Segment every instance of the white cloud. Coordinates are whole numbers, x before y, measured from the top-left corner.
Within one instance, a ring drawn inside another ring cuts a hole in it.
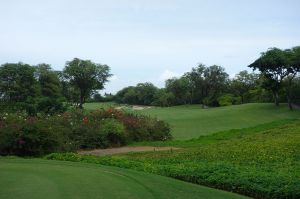
[[[171,78],[175,77],[179,77],[181,75],[177,73],[169,70],[167,69],[160,75],[159,79],[162,81],[164,81]]]

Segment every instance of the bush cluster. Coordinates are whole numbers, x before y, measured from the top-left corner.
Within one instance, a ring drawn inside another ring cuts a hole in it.
[[[171,139],[170,128],[168,124],[157,119],[128,113],[110,108],[111,109],[100,109],[92,112],[86,113],[79,111],[66,112],[60,115],[50,115],[30,117],[14,114],[2,114],[0,117],[0,155],[18,155],[22,156],[33,155],[41,155],[53,152],[68,152],[83,149],[104,148],[116,146],[121,146],[129,142],[136,141],[143,141],[166,140]]]

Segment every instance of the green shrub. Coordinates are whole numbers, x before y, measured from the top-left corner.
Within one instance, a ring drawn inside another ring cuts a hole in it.
[[[111,145],[116,146],[120,146],[125,144],[126,143],[125,130],[124,125],[120,122],[115,119],[105,119],[102,123],[101,130],[105,137]]]
[[[71,140],[73,140],[76,147],[76,148],[81,149],[86,149],[101,148],[105,148],[109,146],[109,144],[105,138],[104,134],[102,133],[100,129],[100,125],[91,124],[87,125],[83,124],[81,125],[76,126],[78,127],[74,127],[70,136],[71,138]]]
[[[239,97],[237,97],[231,94],[228,94],[224,95],[218,98],[218,102],[220,106],[227,106],[239,104],[241,103],[241,98]]]
[[[63,113],[64,112],[67,110],[67,107],[64,105],[62,100],[60,99],[45,97],[41,98],[40,98],[37,103],[37,112],[39,112],[47,114]]]
[[[146,126],[148,133],[149,131],[149,140],[162,140],[162,141],[171,139],[172,137],[170,133],[166,134],[166,132],[170,132],[170,126],[166,123],[160,120],[154,119],[150,119],[150,118],[144,122],[146,123],[145,128]]]

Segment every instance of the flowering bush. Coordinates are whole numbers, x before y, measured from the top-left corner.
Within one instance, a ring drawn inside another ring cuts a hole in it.
[[[61,126],[57,126],[53,123],[47,120],[42,120],[38,118],[34,117],[30,117],[24,118],[21,116],[9,115],[7,116],[1,117],[0,124],[0,155],[12,154],[19,155],[38,155],[52,152],[53,151],[65,151],[69,150],[67,139],[64,133],[68,130]]]
[[[167,123],[148,117],[136,115],[109,108],[111,109],[101,109],[87,113],[80,111],[65,112],[64,114],[30,117],[26,117],[19,114],[4,114],[0,115],[0,155],[18,155],[22,156],[29,155],[41,155],[53,152],[63,152],[74,151],[80,149],[105,148],[115,146],[120,146],[132,141],[163,140],[171,139],[170,129]]]

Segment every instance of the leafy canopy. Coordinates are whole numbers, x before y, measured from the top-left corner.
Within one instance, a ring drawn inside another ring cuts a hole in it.
[[[76,87],[80,90],[80,106],[82,109],[82,104],[86,102],[84,101],[91,95],[93,91],[100,90],[104,88],[104,84],[108,81],[108,78],[112,75],[108,72],[110,72],[110,67],[106,65],[103,65],[95,63],[89,60],[82,60],[78,58],[75,58],[71,61],[67,62],[64,71],[64,73],[72,85]]]

